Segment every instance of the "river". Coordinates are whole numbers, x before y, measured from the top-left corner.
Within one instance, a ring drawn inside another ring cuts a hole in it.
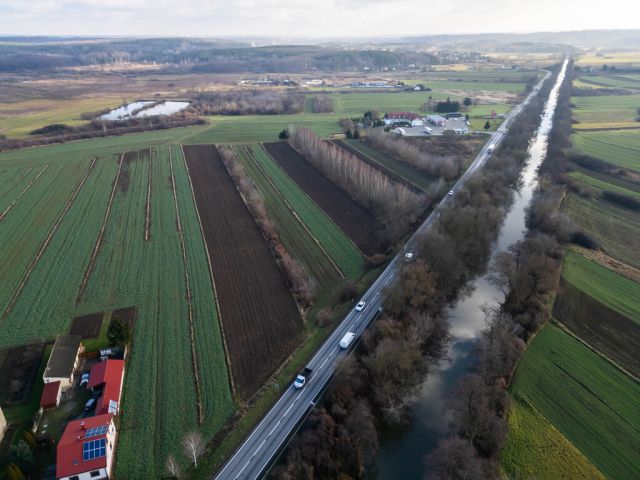
[[[484,306],[497,306],[502,299],[502,292],[490,282],[486,274],[472,282],[472,293],[458,300],[449,310],[450,332],[452,340],[448,354],[432,371],[422,386],[417,397],[411,406],[411,424],[405,429],[384,435],[376,462],[376,473],[378,479],[421,479],[424,474],[424,458],[448,432],[452,414],[446,410],[445,402],[460,378],[471,371],[473,364],[472,348],[485,324]],[[550,93],[539,126],[530,143],[527,162],[521,174],[521,182],[514,194],[514,200],[505,218],[491,253],[492,258],[523,238],[526,229],[525,222],[526,209],[537,185],[537,170],[546,156],[548,136],[552,126],[560,87],[564,79],[568,61],[566,59]]]

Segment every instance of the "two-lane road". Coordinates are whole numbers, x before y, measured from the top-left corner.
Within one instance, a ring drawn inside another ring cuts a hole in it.
[[[453,193],[444,197],[438,205],[420,226],[397,255],[389,264],[361,298],[366,304],[362,312],[351,311],[342,321],[325,341],[307,365],[313,372],[303,389],[295,389],[292,384],[285,390],[279,399],[216,476],[215,480],[257,479],[262,476],[281,450],[284,445],[313,407],[332,377],[339,362],[347,356],[351,350],[340,349],[339,342],[347,332],[354,332],[358,338],[378,314],[388,287],[395,281],[406,252],[417,252],[420,241],[437,220],[439,210],[451,202],[455,195],[472,175],[484,166],[491,155],[489,148],[495,149],[499,146],[512,122],[538,92],[542,83],[551,74],[547,72],[546,76],[532,91],[523,102],[514,108],[497,131],[493,133],[467,170],[451,189]]]

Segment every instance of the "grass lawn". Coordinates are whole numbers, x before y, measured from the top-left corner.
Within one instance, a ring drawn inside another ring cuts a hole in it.
[[[502,455],[501,461],[503,470],[510,479],[530,479],[537,478],[551,480],[562,480],[570,478],[577,478],[597,480],[602,480],[606,478],[596,467],[543,416],[538,412],[524,399],[512,397],[508,415],[509,434]]]
[[[640,95],[605,95],[603,96],[585,96],[571,97],[571,102],[576,106],[573,109],[573,116],[579,123],[573,125],[573,128],[577,130],[606,128],[613,129],[617,128],[640,127],[640,123],[634,120],[638,115],[638,108],[640,108]]]
[[[602,131],[594,132],[582,132],[571,135],[571,140],[574,148],[578,151],[615,165],[637,171],[640,171],[640,123],[636,122],[639,130]]]
[[[562,274],[564,279],[580,290],[586,293],[604,305],[621,314],[633,321],[640,324],[640,284],[626,278],[590,260],[575,252],[570,251],[565,255]]]
[[[623,373],[604,359],[554,325],[549,323],[534,338],[520,362],[511,387],[512,394],[525,399],[566,437],[572,443],[607,477],[624,480],[640,478],[640,463],[637,458],[640,447],[640,412],[637,401],[640,396],[640,384]]]

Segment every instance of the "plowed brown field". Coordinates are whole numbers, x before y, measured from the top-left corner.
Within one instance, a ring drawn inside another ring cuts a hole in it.
[[[285,279],[250,213],[246,207],[223,163],[216,148],[211,145],[183,146],[205,241],[209,252],[224,333],[229,351],[231,368],[238,394],[243,398],[248,398],[260,387],[301,341],[302,323],[294,301],[287,288]]]

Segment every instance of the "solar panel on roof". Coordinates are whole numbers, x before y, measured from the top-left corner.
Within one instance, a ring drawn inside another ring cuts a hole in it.
[[[108,428],[108,425],[104,425],[100,426],[91,428],[88,429],[85,434],[85,438],[90,438],[96,436],[102,435],[106,433]]]
[[[97,458],[104,457],[106,454],[106,439],[101,439],[88,441],[83,443],[83,461],[91,460]]]

